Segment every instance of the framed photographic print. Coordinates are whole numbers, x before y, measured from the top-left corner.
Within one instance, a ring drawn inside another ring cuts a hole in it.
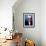
[[[35,26],[35,13],[23,13],[23,26],[28,28],[31,27],[29,28],[34,28]]]

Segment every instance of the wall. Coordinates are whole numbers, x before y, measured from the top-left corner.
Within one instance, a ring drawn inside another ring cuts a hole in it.
[[[7,27],[8,29],[12,29],[12,8],[13,4],[17,1],[15,0],[0,0],[0,27]]]
[[[46,46],[46,0],[42,0],[41,3],[41,12],[40,21],[41,23],[40,24],[41,36],[42,46]]]
[[[41,46],[41,36],[40,32],[41,34],[40,27],[40,20],[39,22],[40,19],[39,18],[41,14],[40,11],[41,13],[41,1],[39,0],[23,0],[17,7],[13,7],[13,10],[15,22],[14,21],[15,27],[15,32],[17,29],[18,32],[22,32],[23,34],[23,36],[26,40],[26,38],[29,39],[34,40],[36,44],[36,46]],[[23,13],[35,13],[35,27],[33,28],[24,28],[23,25]],[[16,6],[15,4],[14,6]],[[19,3],[19,0],[18,1]]]
[[[5,36],[10,35],[10,32],[8,31],[6,32],[4,31],[4,27],[9,29],[10,30],[11,30],[13,25],[12,26],[13,21],[12,20],[12,14],[13,16],[12,11],[12,7],[16,1],[17,0],[0,0],[0,31],[1,34],[0,35],[1,37],[0,38],[5,38]],[[1,33],[2,32],[3,30],[3,33]],[[3,28],[1,28],[2,26]],[[9,37],[8,36],[8,38],[9,38]]]

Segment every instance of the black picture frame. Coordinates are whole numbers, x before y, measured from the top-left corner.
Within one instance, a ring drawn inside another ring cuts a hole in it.
[[[28,28],[34,28],[35,26],[35,13],[23,13],[23,27]]]

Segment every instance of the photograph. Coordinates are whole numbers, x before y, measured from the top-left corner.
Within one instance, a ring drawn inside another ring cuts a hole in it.
[[[23,13],[23,26],[26,27],[34,28],[35,26],[35,13]]]

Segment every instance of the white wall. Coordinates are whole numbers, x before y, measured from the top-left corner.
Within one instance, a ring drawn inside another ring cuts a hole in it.
[[[41,3],[41,13],[40,20],[41,24],[40,25],[41,29],[40,27],[41,31],[41,36],[42,40],[41,38],[42,42],[42,46],[46,46],[46,0],[42,0]]]
[[[25,39],[26,38],[31,39],[35,41],[36,45],[37,46],[41,46],[41,38],[40,34],[41,36],[40,32],[41,34],[40,27],[40,20],[39,22],[40,19],[39,18],[41,14],[40,11],[41,13],[41,1],[39,0],[23,0],[17,7],[14,7],[13,11],[14,9],[14,13],[15,25],[15,29],[19,31],[17,32],[22,32]],[[29,13],[35,13],[35,27],[33,28],[24,28],[23,25],[23,13],[26,13],[24,12]],[[16,6],[15,4],[14,6]],[[18,1],[19,3],[19,0]]]
[[[12,7],[16,1],[17,0],[0,0],[0,27],[8,27],[6,28],[12,29]]]

